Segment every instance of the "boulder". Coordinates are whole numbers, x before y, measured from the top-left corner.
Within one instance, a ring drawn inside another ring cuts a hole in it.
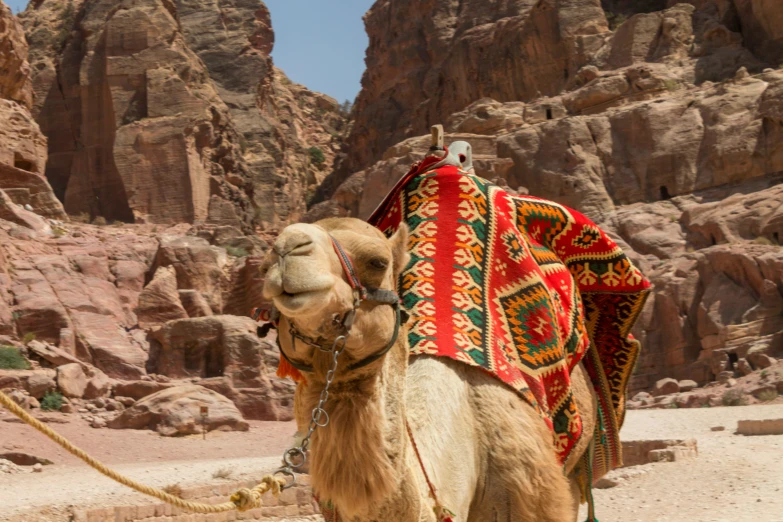
[[[762,353],[750,353],[746,356],[748,361],[755,369],[765,369],[775,364],[775,359],[766,354]]]
[[[652,396],[650,393],[646,392],[638,392],[633,396],[632,400],[635,401],[640,402],[646,399],[650,399]]]
[[[113,391],[115,397],[123,397],[137,400],[169,388],[174,387],[174,384],[151,381],[138,380],[134,381],[115,381]]]
[[[31,352],[54,366],[58,366],[66,364],[79,362],[77,358],[56,347],[44,342],[34,340],[27,344],[27,349]]]
[[[53,377],[54,372],[45,370],[43,371],[36,371],[26,379],[26,389],[31,396],[37,399],[41,399],[47,392],[54,390],[57,386]]]
[[[23,408],[28,410],[38,406],[38,402],[35,398],[30,396],[25,390],[16,389],[12,389],[4,392],[7,396],[17,404]]]
[[[698,387],[698,385],[695,381],[691,380],[682,380],[678,382],[679,386],[679,390],[682,392],[689,392]]]
[[[52,235],[52,229],[46,220],[34,213],[29,211],[18,205],[8,196],[4,190],[0,190],[0,219],[15,223],[31,230],[38,234],[45,235]]]
[[[766,401],[774,399],[777,395],[777,385],[762,385],[754,388],[750,390],[750,394],[752,395],[757,399]]]
[[[182,305],[177,290],[177,280],[174,266],[159,267],[156,271],[152,280],[139,295],[136,313],[140,326],[147,329],[164,324],[168,321],[187,318],[188,314]]]
[[[742,376],[750,375],[753,371],[753,369],[745,358],[738,358],[736,365],[736,371]]]
[[[87,388],[88,379],[81,365],[77,363],[72,363],[57,367],[57,385],[63,395],[70,398],[82,398]]]
[[[74,310],[70,314],[79,335],[77,342],[82,352],[89,353],[95,366],[113,378],[136,378],[145,374],[145,366],[148,356],[144,349],[139,344],[138,339],[127,335],[127,331],[117,323],[116,319],[110,315]]]
[[[674,379],[670,378],[665,378],[657,381],[653,390],[652,394],[656,396],[667,395],[677,393],[680,391],[680,387],[678,381]]]
[[[83,398],[88,399],[93,399],[105,397],[110,394],[113,382],[107,375],[97,368],[91,367],[86,371],[88,379]]]
[[[220,428],[235,431],[245,431],[249,429],[248,423],[244,421],[238,409],[229,399],[204,387],[195,385],[184,385],[161,391],[146,397],[124,411],[116,418],[108,423],[109,427],[116,429],[154,429],[166,436],[184,435],[199,433],[202,429],[201,406],[209,407],[206,427],[209,431]]]

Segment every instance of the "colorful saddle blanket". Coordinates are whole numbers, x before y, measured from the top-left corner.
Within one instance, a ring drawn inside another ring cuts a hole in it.
[[[385,199],[368,221],[390,236],[402,221],[409,224],[411,261],[400,277],[400,295],[411,316],[409,335],[411,353],[444,356],[485,370],[513,388],[543,416],[555,434],[555,451],[563,463],[582,434],[582,421],[570,388],[570,372],[582,360],[598,393],[601,427],[594,450],[593,473],[597,477],[621,464],[620,428],[624,419],[626,387],[639,353],[639,343],[629,335],[649,292],[650,284],[610,238],[584,215],[553,202],[533,197],[512,195],[489,182],[450,165],[431,170],[439,158],[429,157],[414,166]]]

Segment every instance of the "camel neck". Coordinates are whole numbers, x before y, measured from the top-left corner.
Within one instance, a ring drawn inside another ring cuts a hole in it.
[[[372,509],[396,490],[404,470],[407,440],[405,428],[404,390],[407,365],[406,335],[401,338],[380,363],[360,378],[335,383],[326,408],[330,418],[329,426],[317,430],[313,438],[310,471],[314,489],[320,497],[329,499],[339,508],[360,513]],[[314,382],[305,400],[307,411],[316,405],[321,388]]]

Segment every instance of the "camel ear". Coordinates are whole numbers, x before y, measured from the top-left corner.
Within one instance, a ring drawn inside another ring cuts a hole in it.
[[[393,268],[395,279],[407,265],[410,259],[408,251],[409,233],[409,229],[407,223],[401,223],[394,235],[390,238],[392,250],[393,262]]]

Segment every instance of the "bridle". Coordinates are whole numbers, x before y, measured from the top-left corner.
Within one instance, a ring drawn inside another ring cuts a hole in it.
[[[329,389],[337,371],[339,357],[345,349],[346,341],[354,322],[357,311],[364,300],[391,305],[395,311],[395,325],[393,334],[389,342],[379,351],[349,366],[348,371],[364,367],[382,358],[396,343],[401,325],[407,322],[408,314],[402,308],[398,294],[394,291],[363,286],[357,275],[351,259],[336,239],[330,235],[331,242],[354,294],[353,307],[336,323],[340,326],[341,334],[331,341],[322,338],[314,339],[301,335],[289,319],[292,349],[296,351],[296,339],[331,355],[330,367],[325,376],[325,384],[321,392],[317,406],[312,411],[308,431],[299,445],[286,450],[283,456],[284,465],[274,473],[290,476],[292,480],[280,489],[291,488],[296,482],[296,471],[305,464],[311,437],[317,428],[328,426],[330,418],[324,407],[329,397]],[[250,315],[257,321],[266,321],[264,325],[258,328],[258,337],[265,337],[271,328],[278,329],[281,313],[272,305],[268,308],[260,307],[253,310]],[[282,348],[279,334],[277,342],[281,356],[296,369],[305,372],[314,372],[313,366],[291,360]]]
[[[340,261],[344,273],[352,289],[354,298],[353,307],[340,318],[335,318],[335,324],[340,327],[338,337],[347,337],[353,325],[357,311],[364,301],[390,305],[394,308],[395,316],[395,324],[392,336],[386,345],[379,351],[347,367],[347,371],[352,371],[366,366],[382,358],[394,345],[398,339],[400,326],[406,323],[408,318],[407,312],[402,309],[399,296],[395,291],[371,287],[365,287],[359,279],[350,257],[336,239],[330,235],[332,245]],[[286,354],[280,342],[279,322],[281,315],[274,305],[267,308],[261,307],[254,309],[251,315],[255,321],[263,321],[267,323],[258,328],[258,336],[264,338],[272,327],[278,330],[277,342],[281,356],[293,367],[300,371],[312,373],[314,369],[312,365],[295,361]],[[296,340],[325,352],[331,352],[336,340],[331,340],[320,337],[315,339],[305,336],[298,332],[292,321],[288,320],[291,339],[291,347],[296,353]]]

